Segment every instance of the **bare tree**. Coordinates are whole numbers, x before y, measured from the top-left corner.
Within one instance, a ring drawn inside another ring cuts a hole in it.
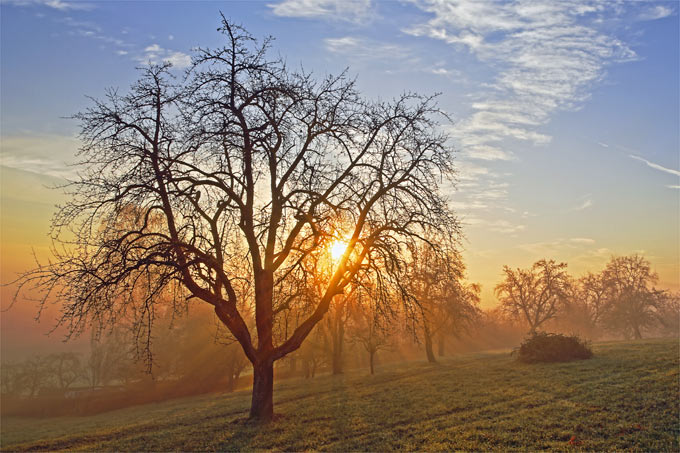
[[[607,290],[607,303],[604,321],[608,328],[613,331],[621,334],[626,338],[641,339],[644,331],[658,324],[658,315],[667,299],[667,292],[652,287],[658,280],[657,274],[652,271],[650,262],[640,255],[629,255],[631,256],[612,257],[602,272],[602,279],[606,282]]]
[[[26,391],[29,397],[33,397],[37,396],[41,389],[50,387],[51,382],[54,377],[51,372],[50,361],[46,356],[36,355],[29,359],[27,359],[20,363],[20,370],[19,375],[23,382],[23,387]]]
[[[363,101],[346,75],[317,80],[308,74],[289,70],[281,60],[268,58],[269,39],[261,44],[243,29],[223,19],[220,30],[226,37],[226,46],[216,49],[199,49],[186,79],[177,83],[168,73],[168,65],[148,67],[126,95],[111,89],[104,100],[94,100],[92,108],[74,117],[81,121],[82,150],[79,179],[71,184],[71,200],[60,209],[53,222],[55,236],[65,247],[55,246],[53,260],[24,275],[20,283],[44,290],[42,300],[64,300],[62,322],[76,335],[90,325],[107,326],[126,316],[134,319],[139,339],[148,340],[160,303],[180,310],[192,299],[212,305],[218,317],[236,338],[254,368],[251,417],[267,422],[273,415],[273,363],[298,348],[356,274],[369,271],[380,273],[382,284],[399,286],[405,245],[418,242],[426,230],[456,232],[456,222],[438,188],[441,181],[451,176],[451,151],[444,136],[437,133],[436,116],[440,114],[433,100],[408,93],[391,102]],[[310,303],[308,313],[288,335],[275,341],[278,293],[338,237],[346,241],[346,250],[333,266],[322,294]],[[251,330],[244,319],[251,309],[256,326]]]
[[[659,331],[662,335],[676,337],[680,336],[680,293],[664,292],[659,301],[656,312],[657,318],[660,325]]]
[[[343,372],[344,359],[343,355],[344,351],[345,337],[348,322],[352,313],[354,292],[351,288],[349,293],[340,297],[336,297],[330,307],[324,323],[330,342],[331,369],[334,376]]]
[[[323,335],[318,327],[309,336],[300,349],[301,361],[302,359],[303,374],[305,378],[314,378],[319,368],[327,359],[326,348],[324,348],[324,342]]]
[[[444,356],[444,341],[446,337],[461,338],[463,334],[469,333],[471,329],[475,328],[481,322],[482,314],[479,305],[481,288],[479,284],[473,283],[468,283],[462,279],[454,279],[449,281],[447,294],[441,309],[441,318],[437,320],[436,327],[436,332],[439,336],[438,356]]]
[[[381,314],[378,308],[373,305],[370,301],[372,299],[370,293],[365,295],[369,300],[364,303],[359,302],[353,311],[353,317],[354,321],[351,333],[352,341],[361,345],[368,354],[369,358],[370,374],[374,375],[374,370],[375,356],[379,351],[388,349],[392,346],[389,336],[389,330],[386,324],[388,320]],[[355,294],[360,298],[364,292],[360,291]]]
[[[27,383],[23,376],[23,366],[21,362],[3,362],[0,367],[0,383],[1,393],[4,395],[20,396],[27,388]]]
[[[433,338],[447,334],[457,334],[478,316],[479,290],[478,285],[470,285],[465,282],[465,267],[461,257],[450,240],[438,239],[430,244],[425,243],[411,253],[409,280],[410,291],[417,302],[420,313],[419,319],[421,324],[427,359],[432,363],[436,362],[433,346]]]
[[[603,273],[595,274],[589,272],[578,281],[575,298],[585,305],[586,311],[590,322],[594,325],[600,324],[607,305],[607,299],[609,290],[606,278]]]
[[[64,353],[52,354],[47,357],[50,363],[51,372],[54,376],[56,383],[61,390],[66,390],[83,376],[83,372],[81,359],[78,354],[71,352],[66,352]]]
[[[126,327],[117,325],[114,329],[104,335],[100,336],[93,332],[90,343],[90,353],[83,365],[83,375],[92,389],[101,386],[105,386],[115,382],[126,383],[131,379],[135,369],[134,354],[133,355],[134,346]]]
[[[533,264],[532,268],[514,270],[505,265],[504,269],[505,279],[495,287],[495,292],[501,303],[503,310],[513,317],[525,320],[530,328],[530,333],[534,334],[542,324],[555,317],[570,297],[571,279],[566,270],[567,264],[543,259]]]

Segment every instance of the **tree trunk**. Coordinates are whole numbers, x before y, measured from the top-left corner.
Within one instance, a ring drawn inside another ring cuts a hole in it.
[[[344,323],[342,317],[344,310],[344,303],[337,308],[335,313],[336,318],[331,325],[332,345],[332,375],[343,374],[343,354],[344,332]]]
[[[370,368],[370,374],[373,375],[374,373],[374,357],[375,353],[373,352],[369,352]]]
[[[423,324],[424,328],[425,346],[428,362],[432,363],[436,363],[436,359],[434,354],[433,349],[432,339],[429,327],[426,321],[424,319]]]
[[[250,414],[250,418],[262,422],[270,422],[273,418],[273,361],[269,360],[265,360],[253,365],[253,381],[252,400]]]
[[[332,374],[335,375],[342,374],[343,371],[342,354],[341,346],[336,347],[338,348],[334,347],[333,351],[332,362]]]
[[[234,391],[235,387],[235,383],[234,374],[230,372],[228,375],[227,379],[226,392],[230,393]]]
[[[639,326],[636,325],[632,328],[634,328],[634,339],[642,339],[642,335]]]

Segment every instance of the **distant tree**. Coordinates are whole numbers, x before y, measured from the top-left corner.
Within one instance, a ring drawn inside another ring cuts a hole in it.
[[[482,313],[479,307],[481,286],[476,283],[468,283],[462,279],[450,281],[450,289],[446,298],[442,318],[439,322],[439,339],[438,356],[444,356],[444,342],[446,337],[461,338],[463,334],[468,334],[479,326],[482,320]]]
[[[593,325],[597,325],[601,324],[603,315],[606,311],[607,307],[609,287],[607,280],[603,273],[595,274],[590,272],[578,280],[573,299],[583,304],[588,317],[589,322]]]
[[[51,386],[54,377],[51,372],[50,361],[45,355],[37,355],[20,362],[20,367],[19,376],[23,381],[23,387],[29,397],[37,396],[40,390]]]
[[[433,346],[434,336],[458,335],[480,316],[478,307],[479,299],[479,285],[465,283],[465,267],[462,258],[453,245],[446,246],[446,240],[436,240],[437,246],[424,245],[413,251],[410,266],[409,282],[410,290],[418,304],[427,360],[432,363],[436,362]],[[443,339],[439,349],[443,353]]]
[[[23,377],[23,373],[22,364],[19,362],[3,362],[0,367],[0,383],[1,393],[4,395],[10,395],[17,396],[24,393],[27,384]]]
[[[573,282],[570,295],[567,302],[563,307],[555,323],[561,330],[572,333],[576,332],[580,335],[590,338],[596,338],[604,333],[603,317],[606,312],[608,299],[608,287],[602,273],[590,272]]]
[[[321,366],[326,363],[328,358],[327,349],[324,344],[324,336],[318,326],[310,335],[308,340],[304,343],[300,349],[300,355],[302,363],[302,370],[305,378],[314,378]]]
[[[101,335],[93,331],[90,343],[90,352],[83,364],[83,375],[92,389],[114,383],[126,384],[133,376],[137,370],[135,366],[133,350],[134,346],[128,332],[122,325]]]
[[[661,299],[657,308],[656,313],[659,325],[660,325],[659,330],[662,335],[676,337],[680,336],[680,293],[665,292]]]
[[[354,291],[350,290],[350,293],[340,297],[336,297],[330,307],[323,326],[326,330],[329,340],[329,347],[331,367],[331,373],[335,375],[343,373],[344,357],[343,357],[345,342],[345,336],[348,322],[353,311]]]
[[[495,287],[495,293],[501,303],[502,309],[511,316],[526,321],[530,328],[530,333],[535,333],[539,327],[547,321],[556,317],[570,297],[571,279],[566,270],[567,264],[544,259],[534,263],[530,269],[522,269],[518,268],[514,270],[507,266],[503,268],[504,280]]]
[[[392,102],[368,102],[358,95],[354,82],[343,75],[316,80],[309,74],[291,71],[281,60],[268,57],[269,39],[261,45],[243,29],[224,19],[220,30],[227,38],[224,48],[198,50],[187,77],[178,83],[169,74],[167,65],[149,67],[127,95],[113,90],[75,118],[81,121],[82,157],[79,179],[72,184],[72,197],[53,219],[54,234],[66,247],[55,247],[53,261],[25,274],[19,283],[43,289],[43,302],[53,298],[64,301],[62,322],[77,334],[90,324],[107,325],[130,316],[148,340],[160,303],[167,303],[165,293],[173,293],[172,308],[182,310],[190,299],[208,303],[237,340],[253,367],[252,417],[265,422],[273,417],[273,363],[299,348],[355,275],[370,269],[380,274],[383,282],[399,286],[405,244],[418,242],[426,230],[454,232],[458,227],[438,186],[451,175],[451,153],[446,136],[439,134],[435,117],[441,113],[430,99],[407,93]],[[289,336],[275,342],[278,293],[295,273],[339,235],[347,240],[346,252],[336,262],[323,292]],[[339,215],[351,222],[349,231],[337,231]],[[249,328],[244,310],[254,311],[255,327]],[[132,297],[141,286],[145,297]]]
[[[54,379],[59,389],[66,390],[84,376],[83,373],[81,358],[78,354],[71,352],[62,353],[52,354],[47,357],[47,358],[51,372],[54,376]]]
[[[666,302],[668,295],[666,291],[658,290],[653,286],[658,280],[658,275],[652,271],[650,262],[640,255],[612,257],[602,272],[602,278],[607,284],[607,303],[606,312],[603,317],[603,321],[608,328],[614,332],[622,334],[626,338],[642,339],[643,332],[659,324],[659,314]]]
[[[353,325],[350,335],[352,340],[356,343],[360,344],[368,354],[369,359],[370,375],[374,374],[375,355],[381,350],[389,349],[391,345],[389,330],[386,325],[387,320],[374,305],[369,302],[362,304],[360,300],[353,313]],[[355,294],[359,297],[363,294],[360,291]],[[365,295],[370,298],[370,293]]]

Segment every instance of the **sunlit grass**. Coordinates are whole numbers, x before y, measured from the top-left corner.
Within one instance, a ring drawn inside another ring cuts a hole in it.
[[[7,418],[2,421],[2,448],[6,450],[239,450],[246,449],[364,451],[401,450],[605,450],[678,451],[679,418],[679,348],[676,340],[651,340],[635,342],[602,343],[594,345],[594,359],[560,364],[523,365],[504,353],[474,354],[448,359],[435,365],[419,362],[379,367],[375,377],[360,369],[341,376],[324,376],[311,380],[292,380],[279,383],[275,391],[275,408],[280,418],[270,426],[260,427],[246,422],[250,392],[196,397],[130,408],[88,417],[66,417],[46,419]]]

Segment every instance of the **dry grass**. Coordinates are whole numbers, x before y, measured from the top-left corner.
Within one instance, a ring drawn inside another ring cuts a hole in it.
[[[275,390],[275,406],[280,418],[270,426],[260,427],[246,421],[250,392],[196,397],[134,407],[89,417],[65,417],[46,419],[9,418],[2,420],[2,450],[170,451],[237,450],[323,450],[346,451],[422,450],[584,450],[679,451],[679,346],[676,339],[594,344],[594,359],[558,364],[527,365],[518,363],[506,353],[479,354],[456,357],[435,365],[418,362],[382,367],[374,377],[362,370],[337,377],[323,376],[313,380],[293,380],[280,383]]]

